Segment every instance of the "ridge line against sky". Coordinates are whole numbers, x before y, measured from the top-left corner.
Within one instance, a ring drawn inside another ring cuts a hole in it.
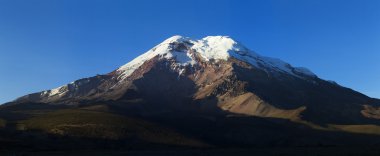
[[[260,55],[278,58],[295,66],[306,67],[323,79],[334,80],[343,86],[351,88],[370,96],[380,98],[380,8],[380,0],[320,0],[316,1],[294,0],[290,1],[278,0],[257,1],[235,0],[212,0],[208,1],[200,0],[186,1],[164,0],[132,0],[128,1],[116,0],[112,1],[96,0],[38,0],[34,1],[24,0],[0,0],[0,103],[4,103],[26,94],[54,88],[81,78],[107,73],[127,63],[169,37],[176,35],[180,35],[198,39],[208,36],[223,35],[232,37]]]

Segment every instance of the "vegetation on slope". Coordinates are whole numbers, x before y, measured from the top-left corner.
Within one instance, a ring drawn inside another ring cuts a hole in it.
[[[0,128],[2,128],[6,126],[6,121],[5,120],[0,118]]]
[[[143,142],[165,144],[183,146],[202,146],[203,144],[195,140],[185,137],[174,131],[149,122],[109,113],[75,109],[66,109],[53,112],[47,114],[22,121],[18,123],[18,128],[21,130],[39,130],[47,133],[65,136],[84,138],[106,139],[113,140],[120,140],[122,139]]]

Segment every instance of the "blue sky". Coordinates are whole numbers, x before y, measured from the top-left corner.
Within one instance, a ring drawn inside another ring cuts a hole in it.
[[[0,103],[12,100],[17,97],[30,93],[57,87],[80,78],[107,73],[128,62],[135,57],[148,50],[165,39],[176,34],[198,39],[211,35],[225,35],[230,36],[262,55],[279,58],[296,66],[303,66],[309,68],[321,78],[335,81],[342,85],[361,92],[370,96],[380,98],[380,1],[376,0],[251,0],[190,0],[184,1],[170,0],[27,0],[0,0]]]

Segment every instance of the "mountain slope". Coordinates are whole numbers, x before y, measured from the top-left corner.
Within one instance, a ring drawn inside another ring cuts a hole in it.
[[[191,40],[191,39],[179,36],[173,36],[142,55],[111,73],[104,75],[79,80],[55,89],[29,95],[26,97],[20,98],[19,101],[24,99],[32,101],[51,102],[61,101],[66,98],[87,97],[92,96],[97,93],[121,88],[125,88],[126,79],[133,79],[135,75],[140,76],[144,73],[135,73],[143,64],[156,57],[160,59],[165,59],[170,65],[172,70],[176,71],[180,76],[186,67],[196,68],[202,66],[202,64],[208,64],[213,62],[226,61],[232,58],[236,58],[242,61],[247,62],[251,65],[258,68],[263,69],[267,72],[274,73],[284,73],[298,77],[316,77],[313,73],[304,68],[295,68],[284,62],[277,59],[260,56],[228,37],[218,36],[207,37],[201,40]]]
[[[0,107],[1,117],[10,126],[24,123],[27,127],[31,121],[48,121],[48,113],[58,112],[64,108],[89,110],[97,112],[105,112],[138,119],[155,123],[161,127],[169,127],[195,139],[184,140],[197,140],[206,144],[218,146],[229,146],[285,144],[289,141],[293,145],[304,145],[331,144],[338,145],[356,143],[359,139],[361,144],[376,144],[380,121],[380,101],[366,96],[360,93],[332,82],[323,80],[306,68],[294,67],[289,64],[278,59],[262,56],[250,50],[240,43],[226,36],[211,36],[198,40],[177,36],[173,36],[130,62],[107,74],[81,79],[55,89],[26,95]],[[197,130],[192,127],[215,130],[211,133]],[[43,126],[33,126],[38,130],[51,132]],[[66,133],[75,136],[75,130],[68,128]],[[349,133],[357,133],[370,134],[375,136],[362,136]],[[59,127],[59,122],[49,127]],[[83,118],[83,123],[87,122],[87,118]],[[258,133],[251,135],[251,130]],[[347,140],[341,142],[334,139]],[[58,117],[57,121],[64,121]],[[185,123],[178,123],[179,119]],[[79,111],[85,114],[90,112]],[[262,141],[257,143],[255,139]],[[125,135],[123,133],[114,135]],[[299,135],[303,137],[294,137]]]
[[[214,111],[220,110],[229,112],[268,117],[278,117],[278,114],[298,114],[294,118],[302,113],[303,119],[321,123],[348,123],[373,122],[366,119],[361,113],[365,105],[373,105],[378,102],[364,95],[331,82],[320,79],[310,71],[301,67],[293,67],[289,64],[278,59],[261,56],[250,50],[241,44],[226,36],[210,36],[197,41],[189,38],[178,36],[173,36],[127,64],[108,74],[82,79],[52,90],[31,94],[20,98],[13,103],[32,102],[41,102],[46,103],[76,105],[85,103],[89,101],[126,101],[136,99],[145,99],[144,108],[154,107],[158,105],[147,106],[150,98],[156,103],[176,103],[171,106],[180,109],[204,109],[210,107],[217,107]],[[182,106],[187,102],[189,106]],[[160,105],[162,109],[167,108]]]

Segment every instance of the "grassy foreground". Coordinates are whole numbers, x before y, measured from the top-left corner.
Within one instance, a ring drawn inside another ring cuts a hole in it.
[[[86,110],[74,109],[66,109],[48,113],[44,115],[39,116],[18,122],[17,127],[18,130],[27,131],[42,131],[46,133],[60,136],[64,136],[80,138],[113,140],[131,140],[141,142],[145,142],[161,144],[184,146],[203,146],[204,144],[193,139],[184,136],[170,129],[162,127],[153,123],[141,120],[110,113]]]

